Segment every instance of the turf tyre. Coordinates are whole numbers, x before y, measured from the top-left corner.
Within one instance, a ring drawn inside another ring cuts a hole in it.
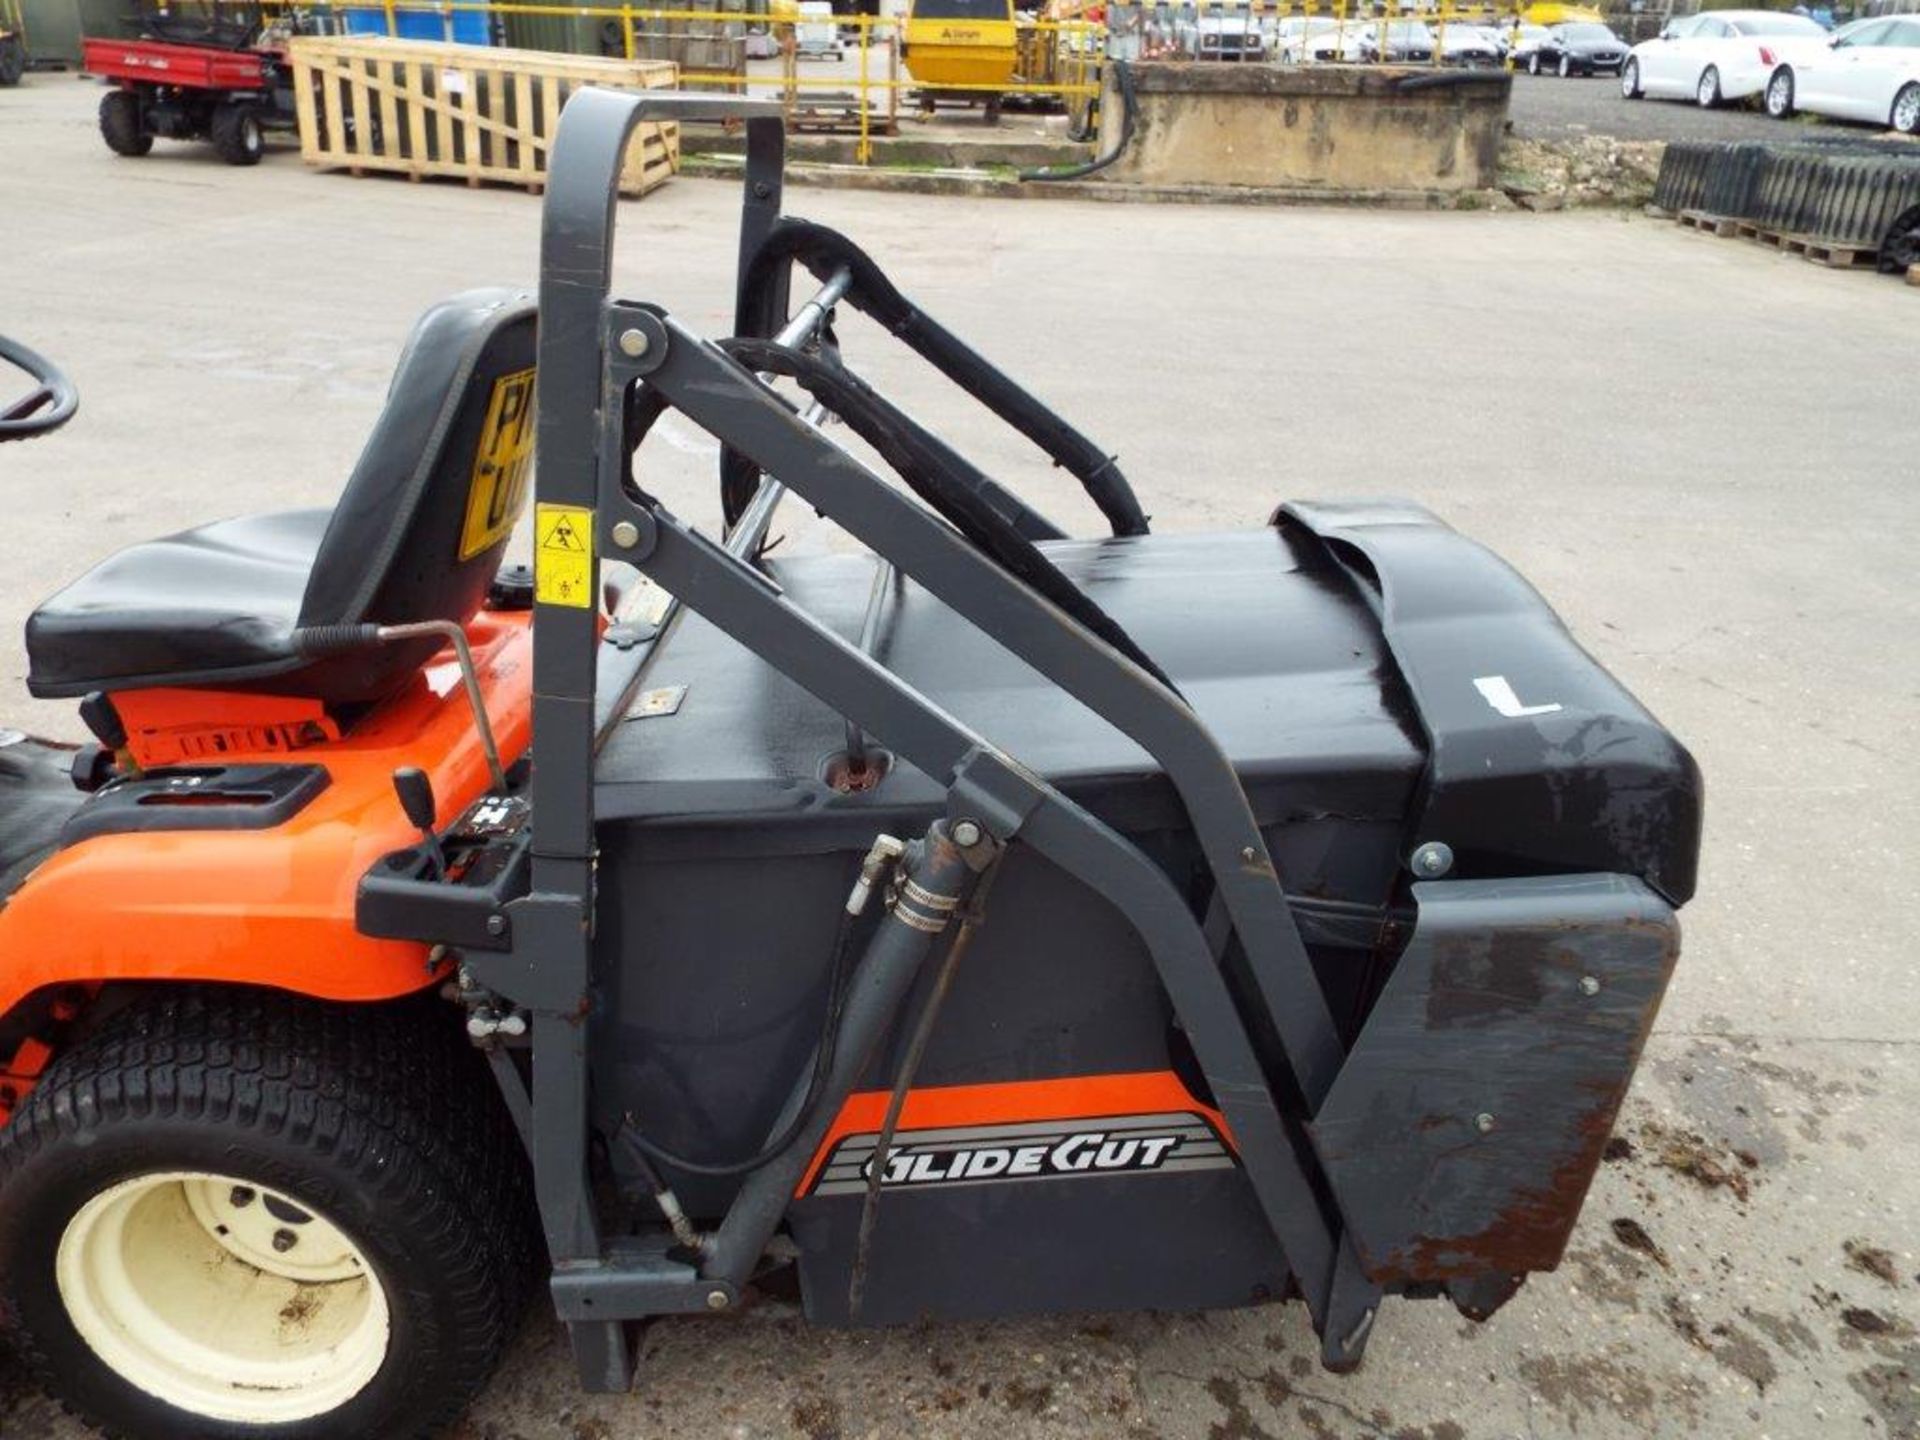
[[[95,1426],[131,1440],[193,1436],[201,1440],[327,1440],[348,1435],[407,1437],[435,1434],[461,1413],[492,1375],[525,1306],[538,1245],[523,1154],[486,1067],[438,1001],[346,1007],[257,990],[184,989],[145,996],[57,1057],[0,1135],[0,1313],[27,1368],[47,1391]],[[389,1326],[376,1373],[327,1411],[273,1424],[186,1409],[130,1381],[83,1338],[62,1288],[61,1239],[98,1198],[161,1171],[224,1175],[310,1208],[350,1236],[382,1286]]]

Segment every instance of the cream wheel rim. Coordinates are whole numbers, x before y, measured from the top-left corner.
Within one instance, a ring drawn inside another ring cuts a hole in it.
[[[100,1359],[126,1382],[169,1405],[208,1419],[247,1424],[289,1423],[330,1413],[360,1393],[381,1369],[389,1347],[390,1319],[385,1291],[369,1262],[344,1232],[310,1209],[248,1182],[202,1172],[165,1172],[128,1179],[94,1196],[73,1216],[60,1240],[55,1262],[58,1291],[77,1332]]]

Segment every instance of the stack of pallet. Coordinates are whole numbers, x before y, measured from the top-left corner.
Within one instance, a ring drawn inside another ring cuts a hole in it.
[[[1720,235],[1748,238],[1834,267],[1875,266],[1890,273],[1909,273],[1920,259],[1920,153],[1907,143],[1838,136],[1740,143],[1676,142],[1667,147],[1655,189],[1653,206],[1686,225]]]
[[[298,38],[290,48],[302,157],[319,168],[403,174],[414,180],[437,177],[519,184],[536,193],[544,188],[550,147],[567,97],[586,86],[631,90],[674,87],[679,69],[670,62],[595,58],[546,52],[363,36]],[[636,197],[670,179],[680,161],[678,125],[652,122],[638,127],[628,152],[621,191]]]

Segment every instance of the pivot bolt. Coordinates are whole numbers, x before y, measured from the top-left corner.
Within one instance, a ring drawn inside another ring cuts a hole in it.
[[[275,1231],[271,1241],[272,1247],[276,1253],[286,1253],[296,1246],[298,1242],[298,1236],[292,1229],[282,1228]]]
[[[970,819],[961,819],[954,824],[951,832],[954,843],[962,848],[969,848],[980,843],[984,832],[978,822]]]
[[[1415,849],[1410,859],[1410,867],[1416,875],[1426,879],[1437,879],[1450,871],[1455,858],[1450,847],[1443,842],[1426,842]]]
[[[650,343],[646,334],[638,328],[629,328],[621,333],[618,339],[618,345],[623,354],[631,358],[638,358],[644,355],[649,348]]]
[[[488,935],[497,937],[503,935],[507,929],[507,921],[505,916],[498,914],[488,916],[484,927]]]
[[[1252,846],[1242,847],[1240,855],[1243,862],[1250,863],[1254,863],[1258,858],[1258,851]]]
[[[1495,1127],[1495,1117],[1490,1112],[1480,1112],[1474,1119],[1475,1128],[1482,1134],[1490,1133]]]
[[[637,526],[630,521],[622,520],[614,524],[611,531],[611,537],[616,546],[622,549],[631,549],[638,543],[639,533]],[[627,333],[637,335],[637,331]],[[645,338],[640,336],[643,344]]]
[[[1585,975],[1579,982],[1579,988],[1582,994],[1589,997],[1597,995],[1602,987],[1599,979],[1592,975]]]
[[[729,1299],[725,1291],[719,1289],[715,1289],[708,1292],[706,1299],[706,1305],[709,1310],[718,1311],[725,1310],[729,1305]]]

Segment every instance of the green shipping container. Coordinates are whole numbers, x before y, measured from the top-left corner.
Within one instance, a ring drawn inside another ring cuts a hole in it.
[[[127,23],[137,14],[130,0],[22,0],[22,11],[32,57],[36,62],[58,61],[77,68],[82,60],[81,37],[124,38],[132,32]]]

